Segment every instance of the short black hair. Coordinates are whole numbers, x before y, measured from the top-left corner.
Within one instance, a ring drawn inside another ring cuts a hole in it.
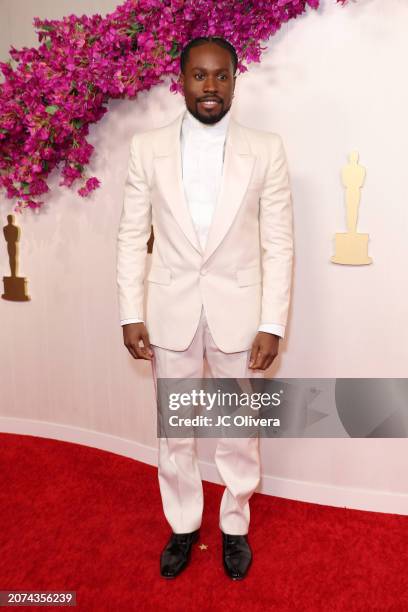
[[[209,36],[207,37],[203,36],[191,39],[183,48],[180,57],[180,69],[183,74],[184,72],[186,63],[187,63],[189,52],[191,48],[202,45],[209,42],[214,43],[227,50],[231,54],[233,65],[233,70],[234,76],[238,66],[238,57],[235,48],[229,41],[222,37],[214,36]]]

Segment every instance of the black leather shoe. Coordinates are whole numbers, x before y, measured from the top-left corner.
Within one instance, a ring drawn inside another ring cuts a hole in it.
[[[242,580],[246,575],[252,560],[252,553],[248,543],[246,535],[233,535],[222,533],[223,547],[223,562],[225,570],[228,576],[234,580]]]
[[[162,552],[161,555],[160,565],[161,575],[166,578],[175,578],[188,565],[191,554],[192,544],[198,540],[199,534],[199,530],[193,531],[195,532],[180,534],[172,533],[172,534],[166,546]]]

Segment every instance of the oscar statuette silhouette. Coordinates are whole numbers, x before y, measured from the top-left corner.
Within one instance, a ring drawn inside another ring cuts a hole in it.
[[[361,188],[364,182],[366,173],[365,168],[358,163],[359,156],[358,152],[354,151],[349,155],[349,163],[344,166],[342,170],[342,181],[346,191],[346,201],[347,233],[335,233],[335,255],[331,257],[331,261],[338,264],[359,265],[372,264],[372,258],[368,256],[368,246],[369,234],[361,233],[357,233],[356,229],[357,225],[358,211],[361,194]]]
[[[14,215],[8,215],[7,218],[8,224],[3,228],[3,232],[7,245],[7,246],[11,276],[3,276],[4,292],[1,297],[6,300],[15,301],[27,301],[32,298],[27,293],[27,278],[18,276],[18,245],[20,237],[20,228],[14,224]]]

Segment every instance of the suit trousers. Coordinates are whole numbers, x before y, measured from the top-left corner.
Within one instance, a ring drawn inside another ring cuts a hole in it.
[[[195,438],[172,438],[164,437],[159,439],[158,478],[164,514],[174,533],[187,533],[197,530],[201,525],[204,504],[202,482],[197,459]],[[249,500],[260,481],[260,468],[259,437],[249,438],[218,438],[214,459],[221,478],[226,487],[221,500],[219,519],[219,527],[225,533],[236,535],[247,535],[250,518]],[[151,362],[156,396],[157,397],[157,378],[205,378],[204,357],[208,366],[209,378],[245,378],[264,377],[264,371],[248,369],[250,350],[231,353],[222,352],[215,344],[208,326],[204,308],[202,308],[199,324],[192,342],[185,351],[174,351],[152,345],[154,356]]]

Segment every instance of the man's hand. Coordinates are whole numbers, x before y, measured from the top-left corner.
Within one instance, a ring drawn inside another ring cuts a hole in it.
[[[279,336],[265,332],[258,332],[252,345],[249,364],[249,369],[258,369],[265,370],[270,366],[278,354],[279,340]]]
[[[130,323],[122,326],[123,328],[123,332],[124,344],[134,359],[144,359],[151,360],[153,357],[153,352],[151,348],[148,333],[144,323]],[[139,341],[142,341],[143,346],[139,346]]]

